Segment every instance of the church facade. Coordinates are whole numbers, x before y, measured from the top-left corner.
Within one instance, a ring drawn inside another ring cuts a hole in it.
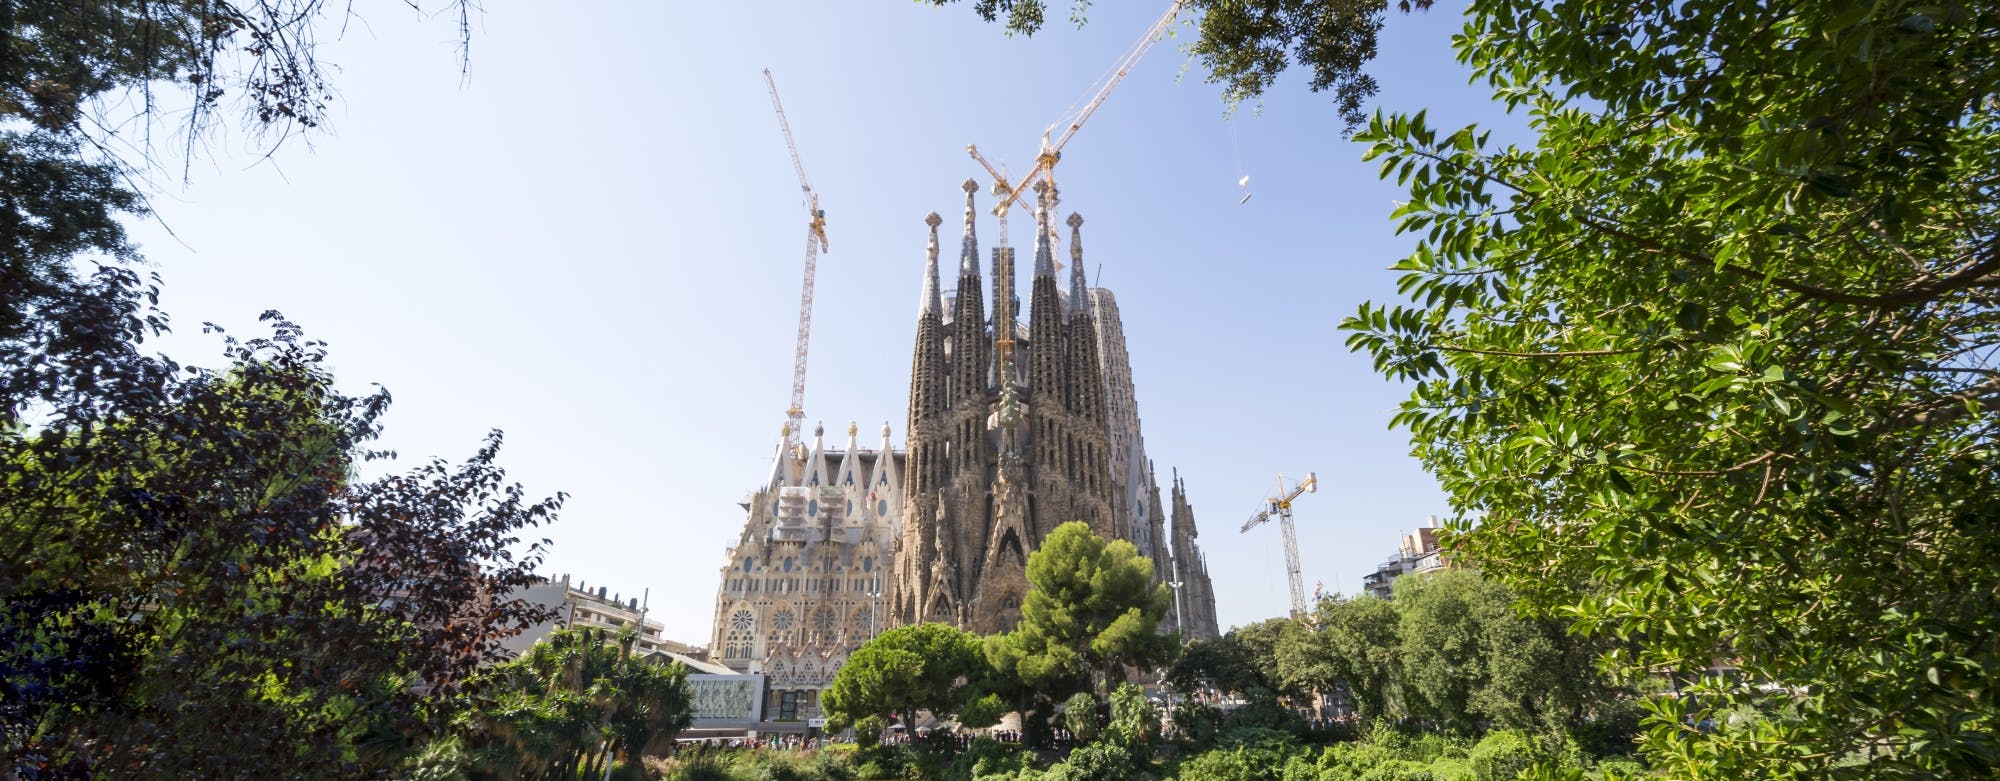
[[[989,312],[975,232],[975,184],[967,180],[965,222],[955,291],[947,295],[939,269],[939,215],[928,215],[929,239],[915,339],[905,450],[895,450],[886,424],[878,444],[863,446],[851,424],[844,444],[829,445],[820,429],[798,447],[780,442],[767,476],[741,503],[745,526],[721,565],[709,660],[769,678],[763,713],[774,720],[818,717],[818,696],[850,653],[884,628],[940,620],[984,635],[1014,628],[1026,590],[1025,561],[1054,527],[1071,520],[1087,521],[1101,535],[1130,541],[1154,562],[1155,581],[1175,589],[1174,607],[1160,629],[1198,639],[1218,637],[1211,584],[1197,544],[1192,508],[1176,475],[1166,504],[1145,451],[1126,345],[1115,297],[1083,284],[1080,216],[1070,215],[1068,280],[1059,280],[1049,239],[1052,202],[1044,192],[1036,211],[1036,245],[1027,319],[1019,317],[1013,249],[999,246],[991,252],[992,306]]]
[[[864,449],[857,440],[858,429],[850,423],[844,447],[829,447],[818,429],[810,442],[793,448],[781,441],[766,480],[740,504],[747,516],[738,544],[728,549],[721,570],[709,659],[741,672],[762,673],[768,677],[763,713],[772,719],[806,719],[818,716],[818,696],[850,653],[888,624],[880,612],[903,505],[902,454],[891,448],[889,428],[885,423],[878,446]]]
[[[939,216],[933,212],[912,363],[903,521],[889,585],[890,615],[897,624],[941,620],[981,634],[1008,631],[1019,621],[1027,557],[1057,525],[1071,520],[1086,522],[1102,536],[1129,540],[1154,561],[1155,579],[1181,589],[1179,605],[1199,597],[1207,607],[1180,607],[1166,630],[1180,627],[1191,637],[1214,636],[1212,594],[1204,568],[1176,568],[1173,556],[1200,558],[1193,546],[1191,509],[1186,512],[1188,550],[1170,550],[1157,485],[1145,458],[1123,335],[1110,293],[1086,286],[1083,271],[1080,215],[1068,216],[1070,260],[1066,282],[1057,274],[1052,241],[1053,197],[1045,183],[1037,186],[1035,242],[1027,318],[1020,317],[1013,248],[996,246],[991,253],[992,309],[988,313],[976,234],[976,184],[968,179],[956,288],[947,307],[939,261]]]

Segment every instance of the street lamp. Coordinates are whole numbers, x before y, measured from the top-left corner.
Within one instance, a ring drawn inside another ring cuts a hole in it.
[[[878,582],[876,590],[872,590],[865,595],[871,600],[869,635],[872,640],[876,635],[876,627],[877,615],[879,612],[879,598],[881,595]]]

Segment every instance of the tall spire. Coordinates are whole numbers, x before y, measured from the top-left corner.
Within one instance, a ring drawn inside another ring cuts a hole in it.
[[[1048,276],[1053,277],[1055,273],[1051,246],[1049,240],[1050,226],[1049,222],[1050,186],[1047,180],[1043,178],[1034,185],[1037,197],[1035,216],[1036,233],[1034,246],[1035,258],[1035,277]]]
[[[953,345],[948,374],[947,396],[955,406],[983,399],[990,383],[990,346],[986,329],[986,319],[975,229],[974,197],[979,185],[969,177],[962,185],[966,195],[964,236],[960,272],[956,289],[949,337]]]
[[[1073,315],[1089,311],[1088,294],[1082,260],[1082,252],[1080,238],[1080,227],[1083,223],[1083,218],[1078,214],[1073,212],[1066,221],[1072,230],[1070,242],[1071,271],[1068,312]]]
[[[938,231],[942,218],[934,211],[925,216],[925,222],[929,228],[925,273],[922,296],[920,304],[920,315],[934,315],[942,318],[942,309],[938,262],[939,250],[939,240]]]
[[[961,260],[961,275],[978,275],[978,253],[975,226],[975,215],[974,198],[979,186],[971,177],[963,181],[962,188],[966,194]]]

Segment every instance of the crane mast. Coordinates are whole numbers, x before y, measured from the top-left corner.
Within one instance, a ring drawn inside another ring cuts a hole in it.
[[[1285,488],[1283,475],[1278,476],[1278,493],[1267,501],[1266,508],[1250,517],[1240,530],[1245,533],[1268,520],[1274,514],[1278,516],[1286,567],[1292,618],[1304,617],[1308,610],[1303,581],[1292,509],[1293,502],[1302,494],[1316,492],[1316,473],[1309,473],[1307,478],[1289,490]]]
[[[803,402],[808,356],[817,256],[820,252],[827,251],[824,212],[818,206],[818,196],[809,183],[770,70],[766,68],[762,71],[767,83],[771,100],[802,191],[804,204],[809,218],[796,342],[792,389],[784,432],[787,452],[795,451],[800,442],[804,416]]]
[[[998,217],[1000,230],[999,246],[1007,246],[1006,220],[1009,209],[1038,178],[1046,178],[1050,185],[1050,202],[1055,200],[1054,167],[1061,157],[1061,151],[1151,48],[1164,36],[1164,32],[1178,15],[1186,0],[1174,0],[1166,11],[1121,58],[1100,89],[1077,111],[1057,120],[1044,130],[1035,165],[1017,182],[1011,182],[1003,171],[998,170],[983,157],[975,145],[967,145],[967,151],[995,180],[992,191],[998,200],[992,211]],[[1049,232],[1052,242],[1059,238],[1052,224]],[[1059,127],[1063,129],[1052,142],[1050,135]]]

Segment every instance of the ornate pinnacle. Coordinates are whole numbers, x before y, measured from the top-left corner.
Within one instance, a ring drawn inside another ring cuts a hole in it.
[[[961,275],[976,275],[978,268],[975,222],[974,199],[979,186],[973,178],[968,178],[961,184],[966,196],[961,264]]]
[[[1080,227],[1083,223],[1083,218],[1078,214],[1073,212],[1066,221],[1072,229],[1070,252],[1072,261],[1070,268],[1071,273],[1069,310],[1072,315],[1089,311],[1088,293],[1083,267],[1080,234]]]
[[[942,309],[938,267],[938,228],[941,223],[941,217],[935,212],[931,212],[925,217],[925,222],[929,227],[929,235],[927,247],[927,256],[920,305],[920,316],[924,314],[936,314],[941,316]]]

